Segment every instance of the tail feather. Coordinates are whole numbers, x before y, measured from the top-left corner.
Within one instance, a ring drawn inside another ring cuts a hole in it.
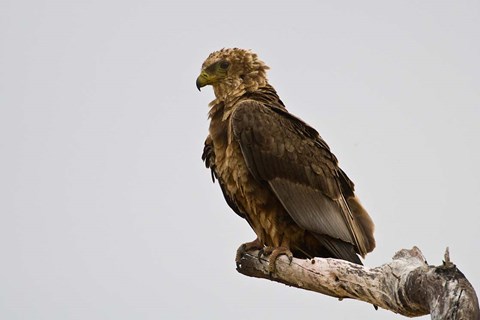
[[[358,255],[356,254],[355,249],[353,244],[337,239],[332,238],[327,236],[315,235],[325,248],[332,254],[333,258],[341,259],[344,260],[361,265],[363,265]]]

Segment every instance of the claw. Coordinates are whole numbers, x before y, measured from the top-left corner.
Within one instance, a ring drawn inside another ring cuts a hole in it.
[[[260,250],[260,252],[263,248],[263,246],[260,242],[258,238],[254,240],[255,241],[245,243],[241,245],[240,246],[237,250],[236,255],[236,260],[235,258],[237,268],[241,267],[241,260],[244,254],[249,251],[252,250]]]
[[[262,256],[266,256],[268,254],[265,254],[265,247],[262,247],[258,252],[257,257],[259,261],[261,260]]]
[[[274,274],[276,270],[276,261],[280,255],[286,255],[289,260],[289,264],[291,264],[293,259],[293,255],[291,251],[288,248],[284,247],[265,247],[262,254],[269,255],[268,262],[269,262],[268,269],[270,275]]]
[[[237,268],[241,268],[241,261],[244,254],[249,251],[254,250],[258,250],[257,258],[260,261],[262,257],[268,257],[268,270],[270,275],[274,274],[276,270],[276,261],[280,255],[286,255],[289,260],[289,264],[291,264],[293,260],[293,255],[291,251],[286,247],[272,247],[270,246],[266,247],[261,244],[258,238],[253,241],[242,244],[237,250],[236,257],[235,261],[236,261]]]

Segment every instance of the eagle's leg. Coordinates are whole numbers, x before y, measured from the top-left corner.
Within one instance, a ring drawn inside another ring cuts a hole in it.
[[[269,273],[272,274],[275,272],[276,267],[275,262],[276,264],[276,261],[280,255],[286,255],[289,260],[290,264],[292,262],[293,256],[292,252],[286,247],[282,246],[276,247],[267,246],[260,250],[259,256],[260,255],[270,256],[268,258],[269,265],[268,268]]]
[[[242,256],[247,252],[251,250],[262,250],[264,246],[258,238],[257,238],[253,241],[242,244],[237,250],[236,255],[236,261],[237,267],[239,266]]]

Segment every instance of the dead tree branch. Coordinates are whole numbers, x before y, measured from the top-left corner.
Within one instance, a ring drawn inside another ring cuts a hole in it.
[[[281,256],[276,260],[275,273],[269,274],[268,259],[258,257],[258,251],[244,253],[237,267],[238,272],[248,276],[267,279],[288,285],[325,294],[339,299],[350,298],[360,300],[405,316],[413,317],[431,314],[431,319],[467,319],[480,320],[480,316],[478,300],[474,289],[465,277],[450,260],[447,247],[444,264],[436,267],[428,265],[422,253],[416,246],[409,250],[404,249],[396,253],[391,262],[375,268],[365,267],[341,260],[327,258],[301,259],[294,258],[290,264],[286,256]]]

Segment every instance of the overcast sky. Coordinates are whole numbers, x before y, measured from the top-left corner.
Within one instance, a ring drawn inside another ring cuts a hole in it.
[[[476,1],[213,1],[134,1],[90,0],[84,1],[2,0],[0,8],[0,319],[297,319],[301,317],[331,319],[399,319],[403,318],[360,302],[336,299],[237,274],[234,261],[237,246],[256,237],[246,222],[235,215],[225,203],[218,186],[213,184],[200,158],[207,131],[207,103],[214,98],[210,87],[199,93],[194,84],[202,63],[211,51],[234,46],[253,49],[271,68],[269,78],[290,111],[317,129],[339,159],[342,168],[356,184],[357,193],[376,224],[377,249],[364,260],[368,267],[387,263],[398,249],[419,246],[430,264],[440,265],[446,245],[450,247],[451,257],[475,287],[480,291],[480,208],[480,3]]]

